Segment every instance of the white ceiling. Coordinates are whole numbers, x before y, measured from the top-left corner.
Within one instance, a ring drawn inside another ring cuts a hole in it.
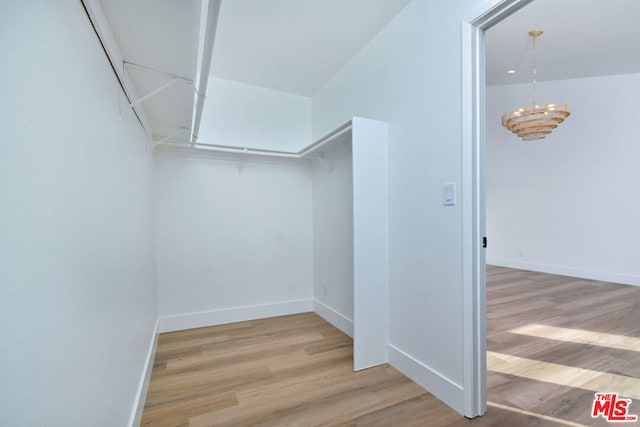
[[[217,77],[302,95],[310,96],[337,72],[411,0],[223,0],[220,15],[213,56],[212,74]]]
[[[411,0],[222,0],[215,40],[211,75],[217,77],[309,97],[339,70]],[[173,80],[171,74],[195,81],[197,73],[198,49],[202,0],[83,0],[99,4],[121,54],[114,66],[123,71],[140,98]],[[188,139],[193,113],[194,89],[191,83],[181,80],[160,92],[136,106],[147,117],[154,139],[159,140],[172,134],[174,143]],[[127,63],[139,64],[145,67],[138,67]]]
[[[411,0],[222,0],[213,56],[212,76],[306,96],[310,96],[338,71]],[[640,72],[640,0],[536,0],[487,31],[486,44],[487,83],[491,85],[531,82],[531,40],[527,33],[532,29],[542,29],[546,32],[538,40],[538,80],[550,80],[636,72]],[[201,0],[89,0],[100,4],[124,60],[194,80],[196,75]],[[191,126],[194,94],[193,86],[181,81],[140,104],[149,120],[153,135],[159,139]],[[113,64],[124,68],[140,97],[172,80],[170,76],[136,67]],[[517,75],[506,75],[506,69],[517,69]],[[176,140],[189,136],[179,134]]]
[[[536,0],[486,32],[486,70],[487,84],[493,85],[530,82],[532,62],[531,39],[528,30],[541,29],[546,32],[536,40],[538,80],[552,80],[640,72],[640,0]],[[505,74],[508,69],[518,70],[515,75]]]
[[[147,66],[193,79],[196,72],[197,48],[200,19],[200,2],[193,0],[186,1],[182,0],[102,0],[101,4],[125,60],[135,59]]]

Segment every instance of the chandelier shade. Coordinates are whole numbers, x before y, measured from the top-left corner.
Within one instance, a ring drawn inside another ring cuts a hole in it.
[[[502,116],[502,125],[518,136],[527,141],[542,139],[561,123],[570,115],[570,106],[567,104],[553,104],[539,105],[535,104],[527,108],[521,108]]]
[[[502,116],[502,125],[522,139],[524,141],[529,141],[542,139],[567,118],[571,114],[569,104],[563,103],[553,103],[541,105],[537,104],[536,99],[537,67],[536,69],[536,38],[544,33],[542,30],[533,30],[528,33],[533,39],[533,103],[530,107],[518,109]]]

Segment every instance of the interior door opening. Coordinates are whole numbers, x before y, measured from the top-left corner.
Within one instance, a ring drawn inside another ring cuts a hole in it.
[[[479,314],[476,332],[480,337],[484,332],[491,341],[484,350],[486,365],[491,372],[491,383],[496,384],[497,378],[510,378],[510,386],[504,385],[498,393],[493,388],[489,396],[486,387],[487,378],[479,376],[479,382],[484,381],[484,402],[494,414],[498,411],[510,411],[516,420],[523,416],[574,425],[590,424],[594,394],[615,384],[613,392],[633,398],[637,393],[639,371],[625,365],[623,361],[614,362],[624,377],[608,377],[612,373],[598,366],[589,354],[594,354],[593,346],[615,361],[625,344],[616,350],[604,342],[628,343],[637,339],[633,332],[626,334],[622,331],[633,329],[618,311],[627,313],[626,317],[637,318],[630,307],[640,298],[640,290],[601,279],[600,283],[582,279],[560,272],[556,275],[526,271],[522,269],[487,266],[486,252],[474,254],[473,280],[480,311],[485,309],[484,318]],[[486,206],[485,159],[487,146],[485,141],[487,92],[484,75],[488,65],[485,58],[485,31],[511,15],[494,10],[484,17],[489,21],[474,21],[470,29],[471,48],[470,111],[469,120],[471,171],[473,234],[480,247],[484,246]],[[485,283],[492,278],[504,292],[500,296],[504,302],[510,298],[505,293],[511,292],[511,317],[500,311],[491,302],[492,296]],[[516,387],[529,390],[539,389],[541,401],[549,399],[545,404],[521,401],[521,407],[499,400],[505,396],[517,396]],[[554,406],[551,398],[561,387],[573,397],[575,408],[570,411],[563,411]],[[496,334],[488,323],[487,316],[503,316],[504,331]],[[560,305],[567,322],[546,322],[543,315],[554,316],[555,304]],[[608,311],[594,302],[598,297],[603,301],[611,300],[614,294],[627,296],[610,304],[618,309]],[[529,297],[528,301],[514,296],[523,290],[510,284],[535,284],[540,286],[524,288]],[[587,373],[595,378],[589,385],[568,380],[573,374],[582,379]],[[522,8],[530,2],[507,2],[503,6]],[[614,333],[605,332],[605,327],[592,319],[604,319]],[[543,378],[533,372],[554,371],[553,375]],[[593,305],[579,300],[586,294],[590,295]],[[506,334],[511,334],[517,345],[507,342]],[[534,348],[537,353],[527,352],[527,347]],[[523,35],[533,28],[522,28]],[[480,386],[477,397],[483,392]],[[493,243],[489,234],[489,246]],[[628,387],[624,383],[635,384]]]

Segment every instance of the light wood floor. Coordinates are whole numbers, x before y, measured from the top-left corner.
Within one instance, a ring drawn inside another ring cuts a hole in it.
[[[601,418],[593,419],[590,414],[595,392],[617,392],[633,400],[629,411],[640,416],[640,287],[585,280],[562,276],[495,267],[487,267],[487,317],[488,401],[589,426],[611,425]]]
[[[160,337],[142,421],[142,426],[308,426],[325,425],[358,426],[505,426],[609,425],[603,420],[589,417],[595,391],[616,391],[632,398],[631,413],[640,413],[640,288],[495,267],[489,267],[487,285],[488,410],[486,415],[472,420],[465,419],[388,365],[369,369],[356,373],[352,371],[352,340],[313,313],[281,317],[164,334]]]

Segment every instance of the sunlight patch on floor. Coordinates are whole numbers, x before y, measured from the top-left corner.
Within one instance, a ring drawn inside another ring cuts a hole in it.
[[[533,380],[542,381],[559,385],[584,389],[596,392],[615,392],[624,397],[635,399],[640,399],[640,379],[625,376],[541,361],[487,351],[487,367],[490,371],[504,374],[517,376]]]
[[[640,352],[640,338],[578,329],[566,328],[536,324],[530,324],[509,330],[508,332],[523,335],[575,343],[599,346]]]

